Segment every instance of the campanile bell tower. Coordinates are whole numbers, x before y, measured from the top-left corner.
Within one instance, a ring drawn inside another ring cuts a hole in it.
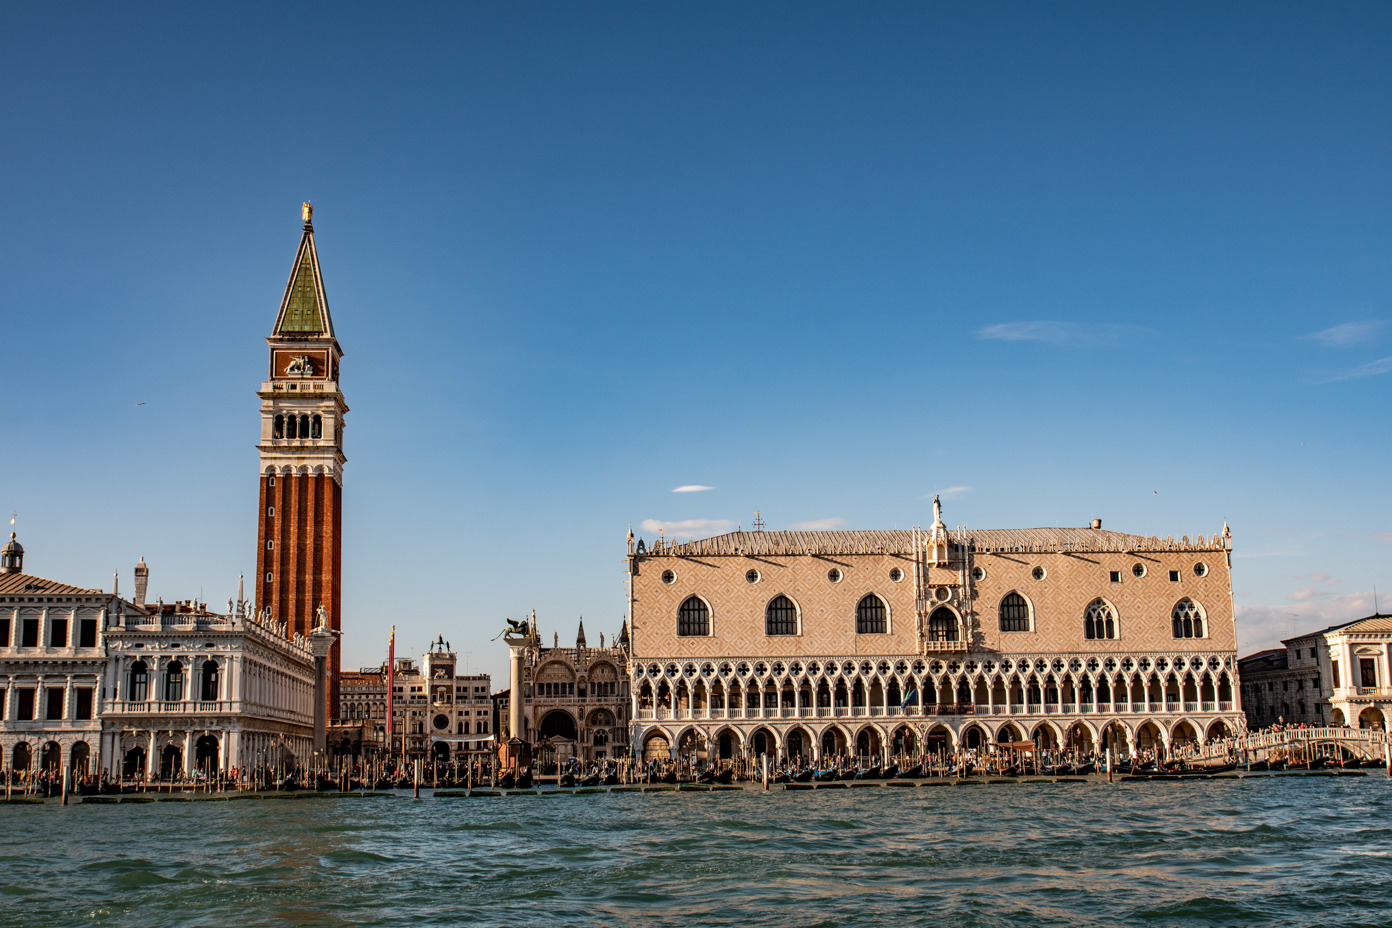
[[[261,384],[260,487],[260,501],[257,561],[257,609],[286,624],[289,635],[307,634],[318,625],[318,608],[324,606],[328,627],[340,630],[342,477],[344,417],[348,409],[338,385],[341,351],[334,333],[315,244],[310,204],[304,203],[302,235],[271,335],[267,339],[269,347],[269,378]],[[329,657],[329,717],[337,718],[340,648],[336,640]]]

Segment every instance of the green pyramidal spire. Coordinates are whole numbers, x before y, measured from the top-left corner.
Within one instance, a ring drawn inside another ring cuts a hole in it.
[[[326,299],[314,239],[308,204],[306,204],[303,233],[290,279],[280,307],[274,334],[295,336],[314,335],[334,335]]]

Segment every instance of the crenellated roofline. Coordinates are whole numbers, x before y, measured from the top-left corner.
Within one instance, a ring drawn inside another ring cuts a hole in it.
[[[707,556],[891,555],[912,556],[914,551],[913,530],[871,530],[867,531],[778,531],[736,532],[680,543],[660,539],[642,545],[636,556],[702,557]],[[1082,527],[1078,528],[960,529],[947,531],[949,542],[958,549],[968,548],[977,553],[1038,553],[1228,551],[1228,539],[1218,532],[1206,539],[1201,535],[1163,538]]]

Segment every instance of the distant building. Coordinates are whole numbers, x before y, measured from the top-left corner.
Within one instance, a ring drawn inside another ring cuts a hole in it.
[[[631,670],[635,743],[649,759],[682,756],[724,760],[761,755],[809,760],[829,755],[884,756],[1030,739],[1044,748],[1113,746],[1122,752],[1213,738],[1240,727],[1228,531],[1208,537],[1164,539],[1087,527],[949,531],[934,500],[934,524],[928,531],[742,531],[686,543],[629,541]]]
[[[1273,724],[1348,725],[1352,727],[1385,729],[1392,706],[1392,659],[1392,615],[1378,613],[1282,641],[1283,648],[1266,650],[1242,659],[1240,664],[1243,704],[1249,727],[1262,728]]]
[[[388,751],[393,758],[433,758],[437,763],[462,762],[491,754],[494,733],[490,675],[459,673],[458,657],[441,635],[420,660],[397,658],[394,677],[393,718],[390,749],[387,740],[387,665],[346,673],[342,677],[340,726],[362,721],[364,753],[374,756]]]
[[[135,598],[60,583],[23,572],[24,551],[13,534],[0,557],[0,680],[4,685],[0,745],[6,767],[17,770],[70,768],[77,775],[101,773],[138,779],[224,773],[278,760],[290,767],[312,759],[313,661],[306,641],[289,635],[283,623],[267,627],[240,596],[222,615],[195,601],[145,603],[150,571],[142,558],[135,568]]]
[[[125,778],[170,778],[229,774],[263,765],[293,767],[312,762],[314,667],[308,643],[302,636],[288,637],[284,623],[263,625],[259,616],[244,607],[220,614],[209,611],[205,604],[188,601],[117,613],[105,634],[108,656],[106,691],[110,694],[102,705],[103,753],[109,773]]]
[[[101,726],[98,710],[107,663],[103,632],[109,610],[116,601],[116,595],[49,580],[24,572],[24,550],[13,532],[0,554],[0,711],[0,765],[13,771],[70,769],[78,777],[98,770]]]

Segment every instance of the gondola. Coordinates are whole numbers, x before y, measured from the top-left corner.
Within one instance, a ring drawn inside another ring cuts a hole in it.
[[[1381,759],[1373,758],[1367,758],[1362,761],[1360,766],[1364,768],[1380,768],[1386,766],[1386,761]]]
[[[602,781],[603,785],[608,786],[618,785],[619,779],[616,774],[611,773],[604,776]]]
[[[599,773],[594,773],[579,780],[579,786],[584,787],[595,787],[600,785],[602,778]]]
[[[775,784],[785,784],[791,782],[791,777],[786,773],[780,773],[771,778],[771,782]]]
[[[576,784],[576,779],[574,775],[570,773],[565,773],[560,776],[558,780],[558,787],[574,787]]]
[[[804,769],[796,774],[793,779],[798,783],[807,783],[812,780],[814,773],[811,769]]]
[[[659,782],[666,784],[677,784],[677,774],[673,771],[668,771],[659,778]]]
[[[891,779],[896,778],[899,772],[900,767],[896,764],[889,767],[881,769],[878,774],[878,779]]]
[[[1250,772],[1266,772],[1271,768],[1268,760],[1263,759],[1251,762],[1245,765],[1245,769]]]
[[[877,779],[879,776],[879,765],[867,768],[863,768],[855,773],[853,779],[860,780]]]
[[[1095,762],[1088,761],[1074,766],[1073,776],[1084,776],[1092,774],[1096,772],[1097,766]]]
[[[696,783],[707,784],[714,783],[715,773],[713,768],[707,768],[699,773],[696,778]]]
[[[1276,759],[1268,761],[1268,769],[1271,771],[1280,771],[1286,769],[1287,765],[1287,759]]]
[[[498,777],[497,784],[499,789],[510,789],[515,788],[516,782],[516,777],[511,773],[504,773]]]
[[[911,779],[922,778],[924,775],[924,767],[922,762],[911,767],[900,770],[895,774],[895,778],[900,779]]]

